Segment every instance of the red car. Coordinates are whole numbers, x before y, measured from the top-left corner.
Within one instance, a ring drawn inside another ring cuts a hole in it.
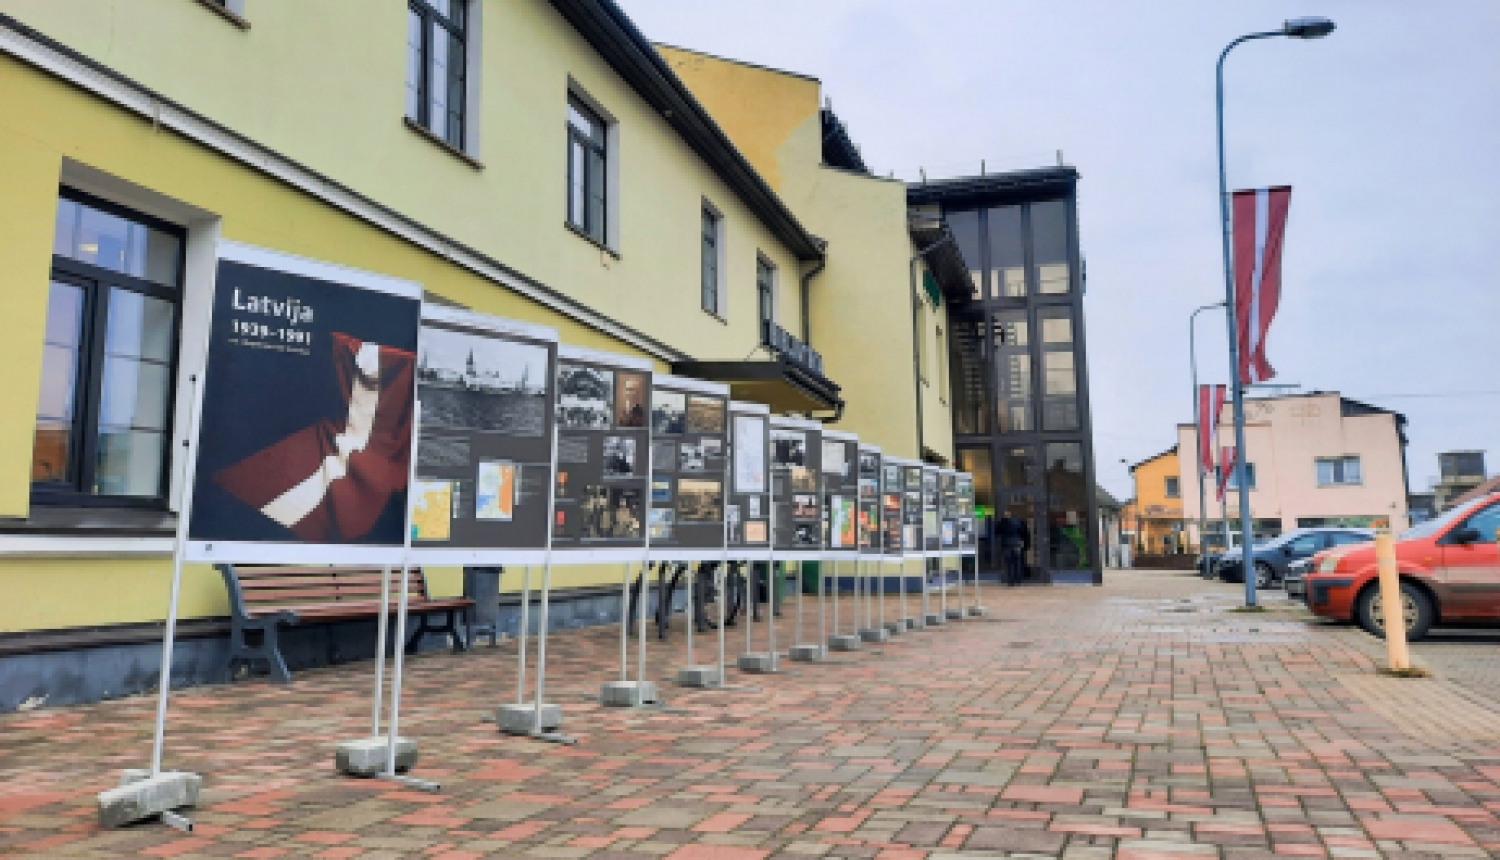
[[[1496,540],[1500,522],[1500,491],[1474,500],[1399,534],[1395,545],[1408,639],[1423,638],[1434,624],[1500,622],[1500,546]],[[1314,557],[1312,570],[1305,578],[1305,600],[1315,615],[1356,622],[1373,635],[1384,635],[1374,545],[1368,543],[1325,551]]]

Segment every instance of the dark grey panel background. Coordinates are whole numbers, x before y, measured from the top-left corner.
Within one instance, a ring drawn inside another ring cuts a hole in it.
[[[941,545],[944,550],[958,549],[958,532],[959,510],[956,475],[939,474],[938,481]]]
[[[859,553],[858,540],[858,471],[859,457],[857,440],[848,441],[824,438],[823,449],[835,447],[842,450],[843,472],[835,471],[828,457],[823,457],[822,473],[824,491],[823,508],[825,550],[834,554],[855,554]],[[853,506],[851,514],[855,521],[855,540],[847,546],[834,548],[831,534],[834,505],[834,498],[847,497]]]
[[[905,553],[921,553],[924,549],[922,530],[923,510],[922,487],[922,470],[920,466],[902,466],[901,470],[903,485],[903,512],[902,516],[903,532],[903,549]]]
[[[653,464],[652,510],[671,511],[673,518],[669,536],[652,535],[651,548],[700,549],[719,550],[724,544],[725,487],[727,459],[727,398],[676,389],[666,386],[654,386],[652,392],[653,404],[678,394],[684,398],[687,407],[682,434],[652,434],[652,445],[663,452],[669,444],[674,455],[670,463],[657,456]],[[707,520],[683,521],[680,490],[682,480],[718,483],[718,517]],[[695,422],[696,415],[707,415],[706,411],[695,414],[695,402],[702,411],[709,400],[716,404],[718,432],[702,432],[702,422]],[[684,469],[691,462],[689,450],[706,442],[717,447],[718,455],[702,457],[702,468],[697,470]],[[670,497],[663,501],[656,497],[656,484],[663,482],[669,487]]]
[[[731,406],[729,417],[728,453],[731,458],[729,504],[738,507],[739,523],[729,530],[728,545],[732,547],[768,549],[771,545],[771,524],[773,513],[770,494],[772,489],[769,416],[763,413],[734,411]],[[753,419],[760,422],[762,429],[760,448],[765,492],[755,494],[743,492],[734,477],[733,458],[739,454],[742,445],[748,444],[734,433],[736,419]],[[746,525],[751,522],[763,523],[765,539],[752,542],[747,539]]]
[[[885,543],[883,552],[888,555],[900,555],[906,551],[903,539],[903,526],[905,519],[904,468],[882,457],[881,462],[882,477],[881,481],[882,523]]]
[[[558,432],[557,501],[553,548],[561,551],[645,548],[646,514],[650,490],[648,467],[649,423],[651,413],[650,372],[597,362],[558,357],[557,398]],[[585,416],[580,410],[567,411],[562,406],[564,375],[571,368],[586,368],[609,376],[611,387],[606,410],[596,426],[577,426]],[[637,529],[629,536],[601,536],[588,526],[601,520],[593,506],[597,487],[608,491],[611,512],[620,498],[626,499],[636,516]],[[621,376],[644,377],[646,407],[641,426],[618,426],[617,410],[622,389]],[[605,448],[608,439],[634,440],[632,471],[628,476],[606,477]]]
[[[821,542],[823,502],[821,488],[821,451],[822,433],[817,429],[793,428],[778,428],[773,424],[771,428],[771,477],[773,492],[773,540],[776,551],[819,551]],[[793,486],[794,465],[785,457],[787,446],[778,444],[777,434],[798,434],[803,438],[802,468],[800,488]],[[811,514],[799,515],[793,506],[799,496],[804,500],[803,511],[811,510]]]
[[[959,549],[970,550],[977,550],[977,523],[975,518],[973,477],[960,475],[957,479],[957,486],[959,517]]]
[[[935,469],[923,469],[922,495],[924,551],[931,552],[939,551],[941,547],[941,520],[939,511],[938,474]]]
[[[424,371],[424,355],[418,355],[418,398],[423,404],[419,433],[417,479],[459,482],[448,540],[414,540],[414,547],[474,549],[545,549],[548,518],[548,482],[552,479],[551,440],[556,398],[556,343],[446,323],[424,322],[425,346],[443,334],[541,350],[547,355],[539,403],[524,396],[498,396],[443,384]],[[518,467],[519,494],[510,520],[479,519],[476,514],[479,464],[483,461],[509,461]],[[478,370],[485,372],[481,356]]]
[[[881,470],[882,458],[878,452],[860,453],[857,473],[859,482],[857,512],[861,520],[860,527],[859,553],[872,555],[881,553],[883,523],[881,517]]]

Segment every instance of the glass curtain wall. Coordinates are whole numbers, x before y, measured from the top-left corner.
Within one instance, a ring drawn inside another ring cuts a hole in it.
[[[950,348],[956,444],[960,468],[976,473],[989,470],[992,518],[980,526],[985,538],[992,536],[994,521],[1009,514],[1025,522],[1029,540],[1026,556],[1030,582],[1092,582],[1096,576],[1098,544],[1083,337],[1081,284],[1072,197],[949,207],[944,213],[971,271],[973,290],[970,302],[950,309],[954,334]],[[998,551],[991,546],[980,561],[987,569],[999,565]]]

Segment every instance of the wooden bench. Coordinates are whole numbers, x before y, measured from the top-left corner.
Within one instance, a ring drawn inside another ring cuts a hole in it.
[[[229,594],[232,616],[229,670],[242,660],[252,665],[258,660],[266,661],[271,675],[284,684],[291,680],[278,646],[278,626],[379,618],[383,570],[379,568],[217,565]],[[421,569],[410,570],[409,618],[421,619],[406,644],[407,653],[413,653],[426,633],[451,633],[455,652],[469,648],[464,634],[459,630],[458,621],[475,603],[469,598],[431,598]],[[392,570],[389,600],[389,619],[394,624],[399,607],[401,574],[399,568]],[[433,615],[445,617],[441,624],[430,623]]]

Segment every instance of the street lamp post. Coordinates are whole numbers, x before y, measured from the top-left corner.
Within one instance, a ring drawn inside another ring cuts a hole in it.
[[[1252,553],[1253,541],[1248,482],[1245,473],[1245,442],[1243,392],[1240,374],[1237,314],[1231,253],[1231,234],[1230,211],[1225,161],[1223,75],[1224,62],[1230,51],[1244,42],[1282,36],[1303,39],[1321,38],[1333,32],[1335,24],[1326,18],[1306,17],[1286,21],[1280,30],[1246,34],[1229,43],[1219,57],[1216,70],[1216,107],[1219,184],[1230,372],[1236,451],[1235,473],[1240,506],[1243,560],[1242,569],[1245,586],[1246,606],[1256,606],[1256,589]]]
[[[1190,316],[1190,364],[1192,380],[1194,426],[1198,449],[1194,454],[1199,504],[1199,522],[1198,545],[1200,557],[1205,554],[1206,519],[1206,499],[1203,468],[1200,456],[1203,444],[1202,433],[1202,424],[1198,413],[1200,396],[1197,373],[1195,340],[1197,315],[1201,312],[1225,306],[1225,302],[1218,302],[1195,309]]]

